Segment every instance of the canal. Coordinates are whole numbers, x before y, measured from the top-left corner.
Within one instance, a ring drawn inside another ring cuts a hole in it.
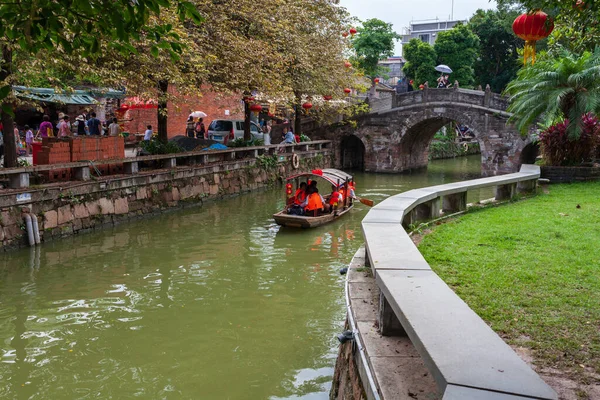
[[[272,221],[271,214],[283,206],[283,189],[278,188],[174,212],[101,231],[43,244],[38,250],[24,249],[2,255],[0,261],[0,399],[168,398],[173,399],[327,399],[337,351],[336,333],[341,332],[345,315],[342,278],[339,273],[363,242],[359,223],[368,210],[362,203],[341,220],[328,226],[304,231],[282,230]],[[357,194],[378,202],[393,194],[420,187],[479,177],[480,156],[430,162],[429,170],[407,175],[356,174]],[[491,193],[471,194],[476,197],[491,197]]]

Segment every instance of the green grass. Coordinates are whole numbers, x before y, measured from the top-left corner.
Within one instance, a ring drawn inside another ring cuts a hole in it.
[[[475,211],[437,227],[423,239],[419,248],[431,266],[455,291],[476,312],[509,343],[521,345],[533,349],[537,364],[558,368],[568,371],[581,371],[581,365],[592,368],[600,374],[600,183],[549,186],[549,193],[512,204]]]

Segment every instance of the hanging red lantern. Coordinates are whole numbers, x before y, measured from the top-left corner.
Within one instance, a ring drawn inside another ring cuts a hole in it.
[[[554,27],[553,21],[548,16],[548,15],[540,10],[538,10],[533,13],[525,13],[516,18],[512,27],[515,34],[520,38],[525,40],[524,53],[524,64],[528,63],[530,59],[532,66],[535,62],[535,42],[549,36]]]
[[[330,95],[324,95],[323,98],[325,101],[329,101],[332,100],[333,97]]]
[[[376,85],[379,84],[380,80],[379,78],[375,78],[374,81],[374,82]]]
[[[288,197],[288,198],[292,196],[292,185],[291,183],[287,183],[286,186],[286,193]]]
[[[308,102],[302,104],[302,108],[308,113],[309,113],[309,110],[313,107],[312,103]]]
[[[348,37],[349,33],[346,31],[345,30],[342,34],[343,37],[346,38]]]
[[[345,88],[344,90],[344,94],[345,93],[348,95],[353,91],[349,88]]]
[[[420,86],[419,84],[419,89],[422,90],[424,90],[424,86],[425,87],[422,83]]]
[[[251,112],[255,112],[258,113],[262,110],[262,106],[259,104],[255,103],[251,105],[250,106],[249,108]]]
[[[252,96],[246,96],[242,99],[247,103],[254,101],[256,99]]]
[[[345,62],[344,64],[346,68],[350,68],[352,65],[349,61],[345,61]]]
[[[350,28],[349,32],[353,37],[357,32],[358,31],[354,28]]]

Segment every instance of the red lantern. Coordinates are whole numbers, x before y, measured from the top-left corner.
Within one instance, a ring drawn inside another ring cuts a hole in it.
[[[286,193],[288,197],[288,198],[292,196],[292,185],[293,184],[290,183],[286,184]]]
[[[422,90],[424,90],[424,86],[425,87],[422,83],[420,86],[419,84],[419,89]]]
[[[313,107],[312,103],[308,102],[302,104],[302,108],[308,113],[311,108]]]
[[[521,39],[525,40],[524,53],[524,64],[528,63],[529,59],[531,59],[531,64],[535,64],[535,42],[549,36],[554,27],[553,21],[548,16],[548,15],[540,10],[533,13],[525,13],[516,18],[513,24],[513,31]]]
[[[354,36],[357,32],[358,31],[354,28],[350,28],[350,30],[349,31],[352,36]]]
[[[243,99],[244,101],[248,103],[255,100],[254,97],[250,96],[245,96]]]
[[[348,95],[353,91],[349,88],[345,88],[344,90],[344,94],[345,93]]]
[[[350,34],[349,33],[345,31],[345,32],[342,33],[342,35],[344,38],[348,38],[346,37]]]
[[[330,95],[327,95],[323,96],[323,98],[325,101],[329,101],[332,100],[333,97]]]
[[[345,62],[344,64],[346,68],[350,68],[352,65],[349,61],[345,61]]]
[[[586,7],[586,4],[581,0],[577,0],[573,8],[576,8],[581,11]]]
[[[262,110],[262,106],[259,104],[255,103],[251,105],[250,106],[249,108],[251,112],[255,112],[257,113],[261,111]]]
[[[376,85],[379,84],[380,80],[379,78],[375,78],[374,81],[374,82]]]

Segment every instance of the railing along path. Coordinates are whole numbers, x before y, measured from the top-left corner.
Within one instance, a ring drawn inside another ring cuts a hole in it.
[[[487,187],[496,187],[496,200],[509,200],[519,193],[535,191],[540,172],[539,166],[523,165],[518,173],[447,184],[413,190],[388,198],[374,207],[362,221],[368,263],[372,268],[380,293],[379,327],[383,336],[408,336],[433,376],[445,400],[470,399],[557,399],[556,393],[432,270],[403,227],[440,216],[440,210],[447,214],[467,210],[466,195],[469,190]]]

